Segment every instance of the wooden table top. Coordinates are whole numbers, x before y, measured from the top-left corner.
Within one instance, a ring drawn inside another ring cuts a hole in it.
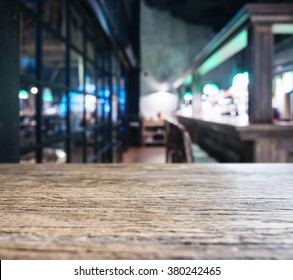
[[[199,165],[195,164],[109,165],[69,165],[0,165],[0,259],[293,259],[293,164],[207,164]]]

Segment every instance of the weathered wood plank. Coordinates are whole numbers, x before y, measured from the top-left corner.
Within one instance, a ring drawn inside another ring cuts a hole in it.
[[[293,164],[262,164],[230,165],[226,164],[184,165],[70,165],[0,165],[0,259],[293,259]]]

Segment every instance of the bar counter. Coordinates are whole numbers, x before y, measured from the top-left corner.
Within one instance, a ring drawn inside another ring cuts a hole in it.
[[[225,116],[217,114],[190,114],[186,115],[178,113],[177,115],[178,121],[186,127],[190,134],[193,142],[198,144],[212,156],[221,162],[284,162],[293,162],[293,122],[276,122],[272,124],[250,124],[248,121],[248,116]]]
[[[29,165],[0,165],[0,259],[234,259],[293,259],[293,165],[289,164],[177,164],[123,165]]]

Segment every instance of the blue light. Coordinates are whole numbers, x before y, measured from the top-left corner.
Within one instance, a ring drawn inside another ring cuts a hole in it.
[[[109,102],[107,101],[104,108],[105,112],[105,113],[109,113],[111,109]]]
[[[120,93],[120,104],[123,104],[123,106],[126,102],[126,96],[125,89],[123,88],[121,88]]]
[[[107,89],[105,89],[105,97],[108,98],[110,97],[110,91],[107,87]]]

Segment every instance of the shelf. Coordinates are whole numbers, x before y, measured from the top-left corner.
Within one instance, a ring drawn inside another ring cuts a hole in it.
[[[143,121],[142,126],[142,144],[145,145],[164,145],[166,142],[166,136],[165,125],[163,120],[159,120],[161,121]]]

